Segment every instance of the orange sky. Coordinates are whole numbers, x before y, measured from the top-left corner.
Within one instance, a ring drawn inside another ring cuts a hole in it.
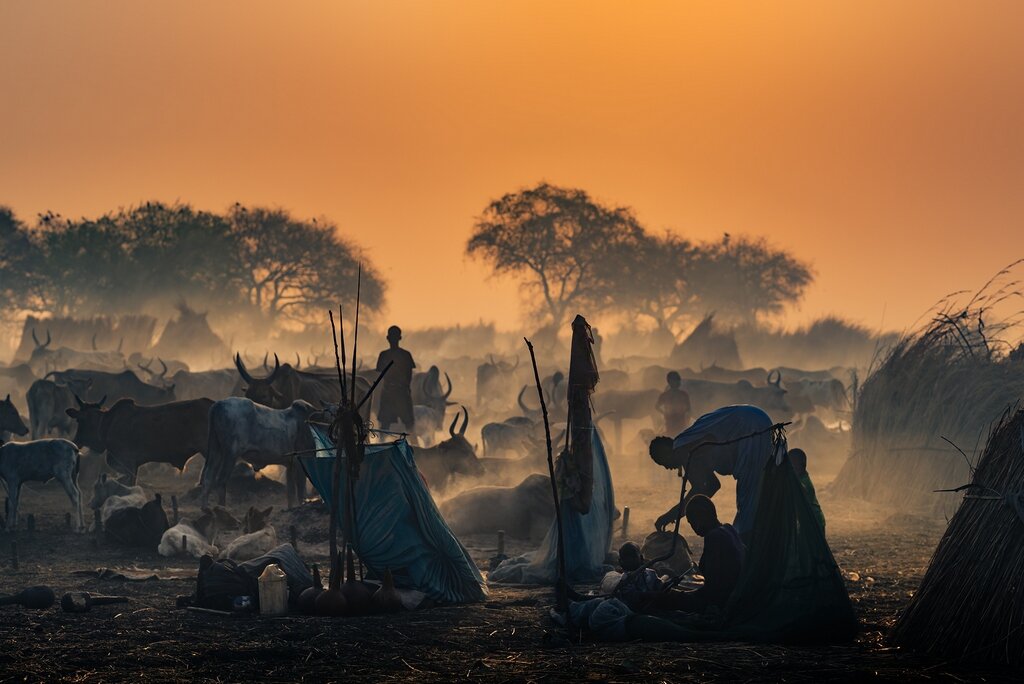
[[[724,231],[762,234],[813,263],[819,278],[792,322],[836,311],[873,326],[904,327],[947,291],[975,286],[1024,251],[1024,43],[1022,2],[785,2],[760,3],[462,2],[89,2],[0,2],[0,200],[27,219],[46,208],[77,217],[151,199],[187,201],[201,208],[222,209],[234,201],[284,206],[303,216],[327,215],[363,245],[390,282],[389,317],[407,326],[492,320],[507,328],[518,323],[518,293],[513,283],[485,279],[485,270],[462,255],[473,220],[491,197],[542,180],[585,188],[601,200],[632,205],[648,228],[710,239]]]

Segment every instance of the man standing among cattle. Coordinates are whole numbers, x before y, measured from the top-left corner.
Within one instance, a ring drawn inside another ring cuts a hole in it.
[[[390,429],[400,421],[405,431],[412,433],[415,426],[411,388],[413,370],[416,366],[411,353],[398,346],[402,336],[399,326],[391,326],[387,333],[388,348],[380,353],[376,366],[377,373],[382,373],[389,363],[394,364],[381,382],[381,399],[377,419],[381,429]]]
[[[668,388],[659,397],[656,404],[656,409],[662,414],[667,434],[677,434],[688,428],[691,406],[689,394],[681,388],[682,383],[680,373],[671,370],[666,377]]]
[[[649,452],[652,459],[658,464],[668,469],[684,469],[690,485],[684,500],[670,509],[656,521],[656,527],[661,531],[682,516],[689,501],[697,494],[711,498],[720,489],[721,484],[716,474],[733,476],[736,481],[737,512],[733,525],[745,544],[749,543],[755,517],[761,481],[765,467],[773,452],[772,435],[773,420],[761,409],[750,404],[724,407],[703,416],[690,427],[674,438],[657,437],[650,443]]]

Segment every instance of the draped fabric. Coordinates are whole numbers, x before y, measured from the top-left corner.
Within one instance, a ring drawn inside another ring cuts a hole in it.
[[[568,499],[564,498],[560,501],[565,536],[564,541],[567,581],[572,582],[598,582],[611,567],[604,563],[612,536],[612,524],[617,514],[610,471],[598,430],[591,427],[593,487],[589,514],[580,514]],[[557,520],[554,520],[538,550],[506,560],[489,574],[488,581],[492,583],[531,584],[551,585],[557,582]]]
[[[385,570],[391,569],[396,587],[421,591],[436,602],[454,604],[484,600],[488,596],[483,578],[467,552],[449,528],[434,502],[415,465],[412,451],[404,439],[392,443],[366,446],[364,459],[354,487],[355,508],[353,545],[358,555],[374,577],[382,577]],[[334,448],[324,431],[316,426],[311,426],[318,451],[316,455],[299,458],[310,480],[327,505],[331,506],[331,480],[335,459]],[[341,476],[342,497],[348,492],[344,467]],[[339,517],[344,518],[345,500],[339,508]]]
[[[592,330],[584,317],[577,314],[572,324],[572,336],[567,396],[568,412],[568,448],[559,455],[556,474],[560,498],[567,501],[578,513],[585,514],[589,512],[592,500],[594,483],[592,444],[589,434],[593,427],[591,397],[599,380],[599,375],[594,355]]]

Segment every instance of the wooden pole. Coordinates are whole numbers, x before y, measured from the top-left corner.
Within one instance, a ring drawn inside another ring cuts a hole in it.
[[[544,423],[547,454],[547,460],[552,493],[554,501],[557,537],[556,541],[557,559],[557,584],[556,597],[557,607],[560,612],[565,612],[568,608],[565,562],[563,525],[555,475],[554,461],[548,413],[540,378],[533,344],[529,339],[524,338],[530,354],[537,389]]]
[[[176,495],[172,495],[171,499],[173,520],[172,526],[178,524],[179,520],[179,512],[178,503]]]
[[[623,511],[622,534],[622,538],[628,538],[628,530],[630,515],[630,510],[629,506],[624,506]]]

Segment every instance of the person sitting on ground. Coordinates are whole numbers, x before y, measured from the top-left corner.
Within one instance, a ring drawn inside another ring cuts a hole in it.
[[[679,373],[671,370],[666,377],[668,388],[657,398],[656,409],[662,415],[666,434],[675,435],[683,431],[689,426],[691,407],[690,397],[686,391],[681,388],[682,381]]]
[[[816,497],[815,489],[807,471],[807,456],[803,449],[796,448],[789,451],[789,456],[793,469],[797,475],[807,499],[811,506],[824,532],[826,524],[824,515],[820,505]]]
[[[719,522],[716,508],[711,499],[703,495],[695,495],[686,506],[686,518],[696,534],[704,538],[704,548],[699,564],[700,571],[704,578],[703,586],[693,591],[681,591],[646,593],[632,603],[645,612],[675,610],[700,614],[712,606],[723,611],[738,581],[745,556],[745,546],[733,526]]]

